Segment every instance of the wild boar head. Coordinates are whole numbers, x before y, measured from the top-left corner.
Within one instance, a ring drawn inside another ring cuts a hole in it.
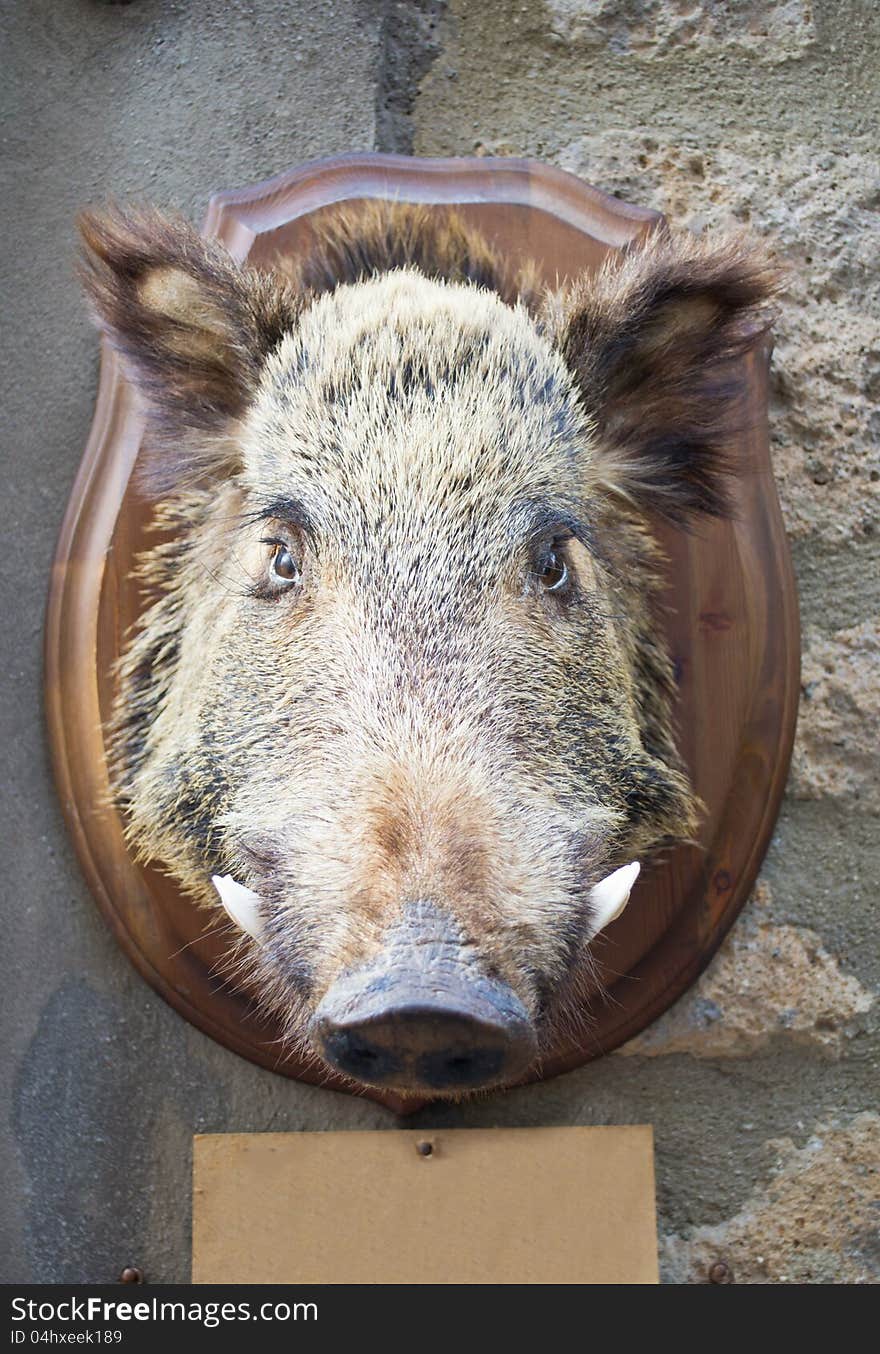
[[[357,1082],[420,1094],[453,1095],[515,1079],[580,1011],[590,979],[590,938],[624,904],[641,856],[694,831],[697,807],[675,750],[671,722],[671,672],[655,610],[656,553],[644,516],[723,512],[725,451],[736,431],[740,390],[735,361],[765,325],[774,276],[765,258],[738,237],[708,243],[660,230],[562,291],[542,292],[526,274],[511,275],[485,242],[455,217],[399,206],[338,213],[292,276],[245,270],[183,223],[152,213],[109,212],[84,219],[85,279],[98,317],[146,399],[151,427],[147,473],[162,535],[142,566],[154,597],[122,661],[114,727],[116,786],[137,851],[164,863],[193,897],[216,909],[217,891],[242,930],[237,952],[247,983],[284,1018],[289,1037]]]

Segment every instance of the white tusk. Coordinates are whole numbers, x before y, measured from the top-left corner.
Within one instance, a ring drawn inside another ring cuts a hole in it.
[[[236,925],[257,940],[261,938],[263,928],[259,908],[261,900],[259,895],[250,889],[240,884],[231,876],[218,876],[214,875],[212,882],[218,893],[225,910]]]
[[[602,930],[622,913],[629,899],[632,888],[640,871],[640,862],[634,862],[616,870],[593,887],[590,894],[590,900],[593,910],[594,935]]]

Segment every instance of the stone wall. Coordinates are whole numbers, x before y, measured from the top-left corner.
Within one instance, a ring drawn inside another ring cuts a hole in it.
[[[771,413],[774,457],[801,590],[805,647],[801,720],[790,786],[759,888],[703,979],[674,1009],[620,1053],[542,1086],[421,1114],[421,1125],[654,1123],[664,1278],[674,1282],[874,1282],[878,1279],[877,946],[873,889],[878,877],[878,618],[880,598],[876,520],[880,377],[877,120],[880,13],[864,0],[448,0],[364,0],[315,6],[150,0],[106,6],[90,0],[3,5],[7,117],[2,204],[4,253],[3,604],[9,653],[0,716],[8,769],[3,788],[7,929],[13,951],[0,998],[10,1048],[0,1069],[0,1089],[13,1117],[1,1140],[3,1280],[112,1280],[126,1262],[141,1265],[154,1281],[187,1278],[189,1154],[193,1131],[395,1127],[378,1107],[289,1082],[241,1061],[187,1025],[142,984],[109,937],[76,870],[55,805],[42,742],[39,645],[48,559],[91,416],[96,349],[69,271],[74,210],[111,192],[177,205],[199,218],[212,189],[252,182],[312,156],[361,147],[435,155],[532,155],[698,230],[736,220],[774,237],[793,268],[777,339]]]
[[[675,1008],[620,1053],[632,1086],[660,1067],[678,1088],[677,1107],[656,1115],[665,1275],[674,1282],[705,1281],[714,1263],[743,1282],[876,1282],[880,1257],[876,1037],[878,948],[871,919],[878,872],[880,693],[877,521],[880,364],[880,175],[876,149],[878,14],[867,4],[692,0],[553,0],[489,5],[453,0],[443,12],[443,43],[413,107],[414,147],[418,154],[532,155],[551,161],[632,202],[655,207],[694,231],[740,222],[773,239],[792,270],[776,339],[771,414],[772,455],[802,591],[804,655],[801,717],[790,785],[775,839],[753,901],[703,978]],[[611,1074],[604,1069],[583,1074],[584,1090]],[[712,1104],[721,1083],[724,1104]]]

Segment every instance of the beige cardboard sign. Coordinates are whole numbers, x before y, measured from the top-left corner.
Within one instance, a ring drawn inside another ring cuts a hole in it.
[[[205,1135],[194,1139],[193,1200],[193,1283],[396,1284],[654,1284],[658,1282],[652,1134],[651,1126]]]

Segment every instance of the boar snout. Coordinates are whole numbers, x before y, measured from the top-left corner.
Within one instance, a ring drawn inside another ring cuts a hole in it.
[[[524,1071],[537,1055],[536,1030],[522,1002],[506,983],[485,973],[472,951],[456,931],[453,920],[434,905],[422,902],[408,905],[380,952],[367,964],[344,975],[331,986],[315,1012],[309,1027],[310,1038],[325,1061],[358,1082],[391,1087],[401,1091],[451,1094],[507,1083]]]

